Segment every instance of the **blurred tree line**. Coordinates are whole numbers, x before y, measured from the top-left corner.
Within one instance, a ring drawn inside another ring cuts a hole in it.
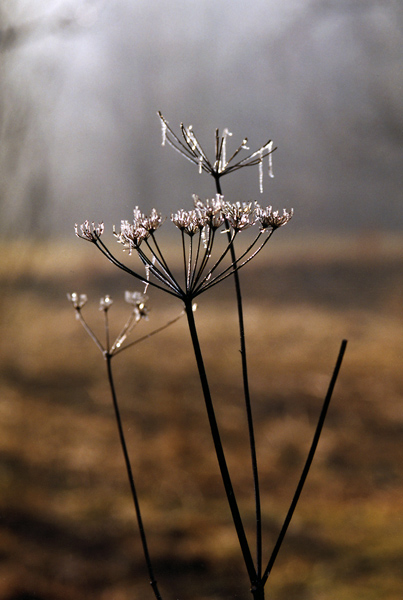
[[[403,223],[402,196],[403,79],[402,56],[403,9],[400,0],[283,0],[256,0],[251,4],[238,0],[173,0],[154,2],[123,0],[18,0],[0,5],[0,218],[0,227],[3,235],[71,235],[73,222],[87,218],[115,222],[131,216],[131,208],[137,204],[148,211],[153,205],[166,213],[190,205],[192,193],[208,196],[215,191],[192,167],[161,148],[157,110],[161,110],[173,127],[192,123],[208,152],[212,152],[214,127],[229,127],[236,146],[246,134],[252,149],[273,138],[276,146],[273,181],[265,181],[264,199],[259,198],[258,172],[246,172],[223,181],[224,191],[233,200],[258,199],[262,203],[295,208],[295,228],[346,231],[400,230]]]

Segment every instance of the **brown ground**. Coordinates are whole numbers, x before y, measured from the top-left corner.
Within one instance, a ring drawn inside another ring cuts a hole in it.
[[[273,248],[242,271],[251,382],[261,478],[266,561],[282,521],[304,460],[342,338],[349,340],[346,356],[312,471],[269,582],[267,597],[273,600],[401,600],[403,585],[403,311],[403,257],[401,240],[367,239],[305,241],[290,248],[273,240]],[[145,571],[101,355],[77,322],[64,294],[68,291],[86,292],[91,298],[85,313],[102,336],[102,320],[96,306],[100,295],[111,292],[116,302],[110,314],[112,327],[119,328],[128,312],[120,298],[124,288],[135,289],[129,277],[116,271],[90,245],[77,241],[70,246],[3,246],[1,271],[0,426],[0,598],[6,600],[142,600],[153,599]],[[218,472],[184,318],[166,331],[114,359],[118,391],[152,556],[164,600],[219,600],[251,597]],[[199,298],[197,317],[218,416],[239,502],[253,546],[253,502],[244,412],[240,390],[238,343],[231,280]],[[161,324],[181,311],[178,302],[151,291],[152,312],[148,323],[142,323],[139,335]]]

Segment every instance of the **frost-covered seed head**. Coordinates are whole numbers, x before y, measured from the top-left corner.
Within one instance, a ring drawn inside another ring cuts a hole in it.
[[[150,235],[148,231],[143,227],[136,224],[137,223],[132,224],[126,220],[122,220],[121,223],[120,232],[116,231],[115,226],[113,229],[113,234],[117,239],[118,243],[120,243],[131,252],[134,248],[138,248],[143,240],[147,239]]]
[[[192,125],[186,127],[182,123],[180,127],[182,138],[175,133],[167,121],[159,111],[158,113],[161,122],[162,134],[162,146],[168,144],[188,160],[198,166],[199,173],[205,172],[217,179],[223,175],[248,166],[259,166],[259,181],[260,191],[263,192],[263,161],[267,156],[268,160],[268,172],[270,177],[273,177],[272,162],[273,142],[270,140],[263,145],[257,150],[240,159],[243,150],[249,150],[247,144],[248,140],[245,137],[242,142],[232,153],[227,159],[227,140],[232,134],[226,127],[223,131],[221,136],[217,128],[215,134],[215,155],[214,160],[209,160],[194,131]]]
[[[237,202],[232,204],[230,203],[223,203],[223,212],[225,217],[235,231],[240,231],[246,229],[254,224],[254,210],[252,207],[252,202]]]
[[[87,219],[81,225],[75,224],[75,234],[80,238],[92,242],[96,242],[101,235],[103,234],[104,230],[104,223],[102,222],[95,226],[95,222],[90,223]]]
[[[133,210],[133,222],[134,226],[138,227],[141,226],[142,222],[145,218],[145,214],[141,212],[138,206],[136,206]]]
[[[196,195],[193,196],[195,208],[198,210],[205,220],[205,224],[209,226],[212,229],[218,229],[222,225],[224,221],[223,208],[223,196],[219,194],[216,194],[215,198],[210,199],[206,199],[204,202]]]
[[[256,218],[260,225],[261,230],[264,231],[268,229],[276,229],[287,224],[291,219],[293,215],[293,209],[290,209],[290,211],[283,209],[282,215],[277,211],[273,211],[271,205],[263,209],[258,203],[255,203]]]
[[[189,235],[192,236],[205,226],[206,222],[205,218],[202,214],[200,210],[196,210],[186,211],[181,208],[178,212],[171,215],[171,219],[175,226]]]
[[[162,224],[165,220],[159,212],[153,207],[149,216],[143,216],[141,223],[141,225],[147,232],[151,234],[157,230]]]

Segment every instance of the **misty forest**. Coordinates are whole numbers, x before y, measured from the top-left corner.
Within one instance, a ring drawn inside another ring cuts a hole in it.
[[[400,0],[154,0],[15,0],[0,2],[0,395],[0,600],[363,600],[400,600],[403,587],[403,372],[403,43],[403,10]]]

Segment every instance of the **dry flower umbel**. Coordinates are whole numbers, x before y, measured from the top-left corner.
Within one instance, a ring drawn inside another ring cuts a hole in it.
[[[288,223],[293,215],[293,211],[273,212],[271,206],[262,209],[257,203],[247,202],[230,203],[225,201],[223,195],[218,194],[213,198],[203,201],[197,196],[193,196],[194,208],[190,210],[181,209],[171,214],[171,221],[181,234],[181,249],[184,267],[184,280],[180,281],[169,266],[156,239],[156,232],[166,219],[154,208],[148,216],[135,207],[132,222],[121,220],[120,230],[113,229],[115,238],[131,255],[134,251],[147,271],[135,271],[119,260],[101,240],[103,227],[90,226],[88,221],[75,226],[76,235],[81,238],[94,244],[112,263],[145,283],[163,290],[184,300],[191,300],[222,281],[244,266],[261,251],[275,230]],[[233,258],[230,252],[238,238],[244,240],[237,258]],[[244,239],[240,234],[257,224],[257,231],[252,238]],[[224,244],[224,238],[216,235],[220,230],[229,234]]]

